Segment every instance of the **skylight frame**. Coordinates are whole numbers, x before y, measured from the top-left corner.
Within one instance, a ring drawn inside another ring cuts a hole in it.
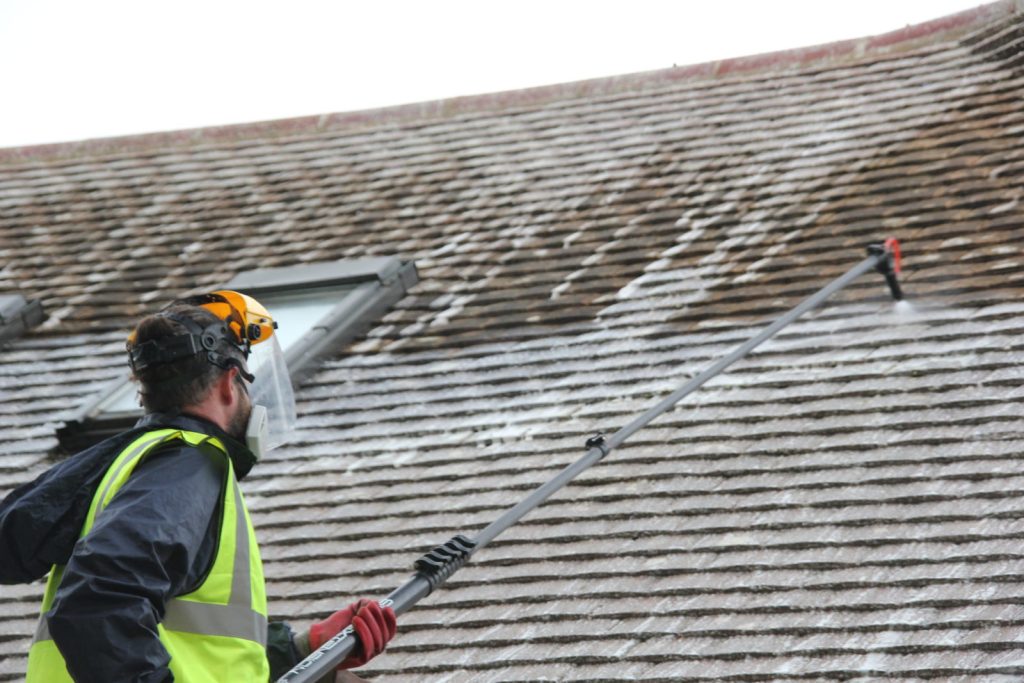
[[[274,295],[342,285],[355,285],[354,290],[321,318],[317,325],[284,352],[292,382],[296,386],[316,369],[316,363],[328,349],[347,346],[357,335],[364,333],[419,281],[414,262],[402,262],[394,257],[374,257],[251,271],[238,275],[224,287],[243,292],[261,301]]]
[[[308,331],[284,352],[293,386],[297,386],[315,371],[322,356],[329,351],[344,348],[359,335],[369,330],[419,279],[415,264],[395,257],[373,257],[255,270],[239,274],[220,288],[240,291],[256,298],[270,300],[276,295],[345,286],[354,287]],[[131,383],[124,376],[112,382],[72,415],[57,433],[63,451],[74,452],[132,427],[143,414],[142,408],[130,410],[104,410],[114,397]]]

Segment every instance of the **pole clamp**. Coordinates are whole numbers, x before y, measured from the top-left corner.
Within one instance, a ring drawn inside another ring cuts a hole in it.
[[[475,542],[462,535],[457,535],[445,543],[435,548],[417,560],[414,564],[415,571],[429,582],[431,592],[444,582],[466,563],[476,546]]]
[[[600,449],[602,453],[602,457],[607,455],[611,451],[607,446],[603,433],[598,433],[585,441],[585,450],[589,451],[594,448]]]

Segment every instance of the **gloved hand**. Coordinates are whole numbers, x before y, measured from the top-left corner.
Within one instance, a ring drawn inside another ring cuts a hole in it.
[[[359,644],[337,668],[339,670],[354,668],[364,665],[384,650],[386,645],[395,635],[397,628],[396,615],[391,607],[383,608],[374,600],[362,599],[344,608],[339,610],[324,620],[313,624],[308,633],[310,652],[315,651],[324,643],[351,624],[358,636]]]

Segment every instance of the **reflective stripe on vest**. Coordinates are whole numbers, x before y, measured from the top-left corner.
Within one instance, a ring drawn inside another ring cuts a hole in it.
[[[144,434],[124,449],[108,469],[93,500],[80,536],[88,534],[98,516],[147,454],[171,440],[179,439],[228,462],[219,544],[211,568],[202,584],[191,593],[171,599],[166,604],[164,617],[157,630],[171,658],[170,666],[176,680],[214,683],[223,680],[252,681],[263,683],[270,677],[266,657],[267,613],[262,568],[252,526],[226,450],[219,440],[200,433],[166,429]],[[63,574],[63,567],[55,566],[50,575],[34,640],[30,649],[28,683],[39,681],[70,681],[62,658],[50,636],[45,614],[51,607]]]

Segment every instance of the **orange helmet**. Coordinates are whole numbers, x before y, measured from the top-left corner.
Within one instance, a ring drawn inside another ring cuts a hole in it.
[[[225,322],[229,330],[235,337],[235,342],[244,347],[247,355],[250,346],[267,340],[272,336],[277,325],[263,305],[248,295],[230,290],[219,290],[206,294],[193,296],[180,300],[180,302],[204,308]]]
[[[192,296],[173,301],[169,306],[183,304],[202,308],[213,314],[220,322],[205,328],[186,317],[168,312],[159,313],[174,320],[186,328],[188,333],[135,345],[135,331],[128,336],[129,361],[135,373],[155,365],[167,364],[191,356],[203,355],[211,363],[220,367],[237,366],[243,377],[252,383],[253,376],[239,357],[248,359],[252,346],[272,338],[277,325],[264,306],[250,296],[230,290],[220,290]]]

